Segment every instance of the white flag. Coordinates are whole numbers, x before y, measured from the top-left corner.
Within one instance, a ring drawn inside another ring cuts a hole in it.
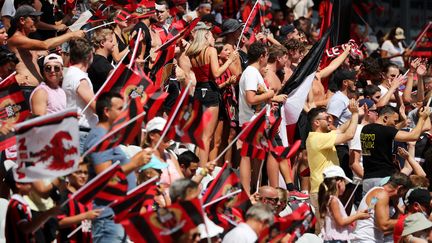
[[[79,147],[79,134],[77,114],[76,109],[68,109],[68,110],[46,115],[17,124],[15,128],[16,132],[17,150],[17,165],[14,175],[16,181],[23,182],[30,182],[41,179],[52,179],[70,174],[78,168],[80,158]]]

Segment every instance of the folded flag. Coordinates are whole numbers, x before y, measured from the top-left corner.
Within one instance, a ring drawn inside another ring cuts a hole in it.
[[[80,158],[79,149],[78,151],[79,144],[78,115],[75,109],[70,109],[59,112],[46,115],[20,123],[15,128],[17,144],[17,167],[15,177],[16,181],[26,182],[30,182],[41,179],[52,179],[70,174],[77,169]]]

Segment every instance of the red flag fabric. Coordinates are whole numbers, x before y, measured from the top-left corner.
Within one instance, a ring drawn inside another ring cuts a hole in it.
[[[148,98],[156,89],[151,80],[147,76],[143,74],[139,74],[130,69],[121,62],[118,67],[114,71],[114,73],[109,80],[100,93],[101,94],[109,92],[117,92],[121,94],[125,99],[133,99],[139,96],[142,98],[142,102],[144,105]]]
[[[54,178],[67,175],[75,171],[78,167],[80,156],[78,148],[79,146],[78,115],[75,109],[68,109],[63,111],[38,117],[21,123],[15,126],[15,130],[17,142],[17,167],[15,175],[16,180],[22,182],[31,182],[35,180]]]
[[[136,137],[141,131],[141,125],[144,119],[144,108],[141,102],[141,97],[137,97],[130,101],[128,106],[122,112],[119,116],[114,122],[110,128],[108,133],[102,138],[103,142],[96,146],[93,152],[97,152],[104,151],[117,146],[121,144],[131,144]],[[114,131],[118,131],[113,134],[111,133]],[[136,119],[133,121],[131,120]],[[130,123],[127,125],[125,124]]]
[[[315,216],[314,216],[310,207],[307,203],[303,203],[302,205],[290,214],[282,218],[277,218],[273,225],[267,228],[261,233],[259,237],[258,242],[262,243],[269,242],[280,242],[280,240],[288,234],[292,235],[289,242],[294,242],[302,235],[307,232],[313,231],[316,220]]]
[[[166,127],[163,129],[168,129],[167,138],[180,142],[185,143],[189,143],[194,144],[203,149],[206,149],[202,140],[202,135],[205,127],[211,119],[211,115],[210,111],[204,111],[202,104],[196,99],[191,103],[191,97],[187,96],[181,104],[179,104],[179,100],[180,100],[184,91],[178,96],[176,104],[174,107],[181,106],[180,110],[177,113],[170,127]],[[173,116],[174,108],[170,114],[168,120]]]
[[[243,22],[244,20],[246,26],[244,30],[243,35],[247,33],[246,37],[250,39],[251,43],[255,41],[255,34],[259,33],[261,30],[261,26],[264,26],[264,20],[260,10],[262,5],[258,2],[254,9],[253,6],[253,2],[249,1],[245,10],[243,13]],[[249,14],[246,15],[246,13],[250,13],[250,17],[248,21],[247,20]]]
[[[157,56],[155,62],[155,63],[151,69],[150,74],[150,79],[155,81],[155,86],[160,89],[162,85],[163,85],[170,75],[173,67],[172,65],[167,65],[172,63],[174,59],[175,55],[175,45],[171,45],[166,47],[166,49],[160,51]],[[164,74],[165,71],[165,76]]]
[[[269,149],[274,158],[279,162],[285,159],[288,159],[294,155],[299,148],[301,144],[301,140],[298,140],[294,142],[291,146],[284,146],[282,140],[279,135],[279,131],[278,131],[282,121],[282,117],[279,116],[274,123],[270,129],[268,135],[268,139]]]
[[[152,94],[149,98],[145,106],[146,114],[145,119],[147,122],[162,113],[162,109],[161,108],[165,100],[168,95],[168,93],[163,91],[157,91]]]
[[[240,155],[243,157],[255,158],[258,159],[262,160],[265,159],[267,153],[266,150],[254,146],[246,143],[243,143],[240,151]]]
[[[136,205],[140,205],[146,198],[146,192],[151,187],[156,185],[156,178],[153,179],[138,186],[134,189],[127,193],[127,195],[112,205],[110,206],[113,210],[115,215],[114,218],[115,222],[118,223],[124,219],[128,218],[131,211]]]
[[[268,147],[267,144],[265,137],[265,131],[267,123],[266,116],[266,107],[264,107],[253,120],[248,123],[243,124],[245,130],[241,136],[238,138],[243,142],[256,147],[263,149]]]
[[[128,188],[128,182],[125,174],[121,168],[116,171],[116,172],[110,179],[104,188],[96,194],[94,200],[97,205],[107,205],[117,200],[120,200],[126,196]]]
[[[25,120],[30,114],[29,107],[19,86],[15,78],[15,74],[13,74],[8,77],[0,82],[0,125],[7,124],[16,124],[21,122]],[[2,151],[16,143],[15,134],[13,133],[9,133],[5,135],[0,134],[0,151]]]
[[[194,199],[190,201],[182,201],[165,208],[159,208],[158,210],[134,216],[121,222],[130,239],[134,242],[162,242],[166,243],[177,242],[182,242],[183,238],[188,236],[187,233],[194,229],[200,224],[204,222],[202,207],[199,199]]]
[[[119,170],[121,170],[121,167],[119,165],[119,161],[108,168],[88,182],[82,187],[72,195],[72,198],[83,204],[87,204],[93,200],[101,190],[103,190],[105,186],[107,186],[111,178],[118,173]]]
[[[417,44],[411,54],[412,56],[419,57],[423,57],[428,58],[432,57],[432,24],[430,21],[422,30],[416,39]]]
[[[214,179],[203,197],[203,201],[204,205],[235,191],[242,189],[241,192],[229,198],[224,199],[205,208],[206,213],[211,220],[225,229],[229,229],[233,226],[232,222],[238,223],[243,221],[245,213],[251,205],[249,198],[242,186],[238,174],[238,170],[236,170],[231,167],[224,166],[215,180]]]

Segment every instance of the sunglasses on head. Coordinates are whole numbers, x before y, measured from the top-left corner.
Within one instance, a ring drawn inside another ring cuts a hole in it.
[[[53,65],[47,65],[45,66],[44,67],[44,71],[47,72],[52,72],[54,69],[54,72],[60,72],[61,70],[61,66]]]

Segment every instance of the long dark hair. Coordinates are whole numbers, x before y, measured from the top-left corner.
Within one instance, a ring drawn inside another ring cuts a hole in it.
[[[331,195],[336,195],[338,189],[337,188],[337,181],[341,179],[337,177],[332,177],[334,178],[325,178],[323,182],[322,182],[319,187],[318,198],[319,208],[320,218],[324,218],[327,213],[327,208],[330,198]]]

